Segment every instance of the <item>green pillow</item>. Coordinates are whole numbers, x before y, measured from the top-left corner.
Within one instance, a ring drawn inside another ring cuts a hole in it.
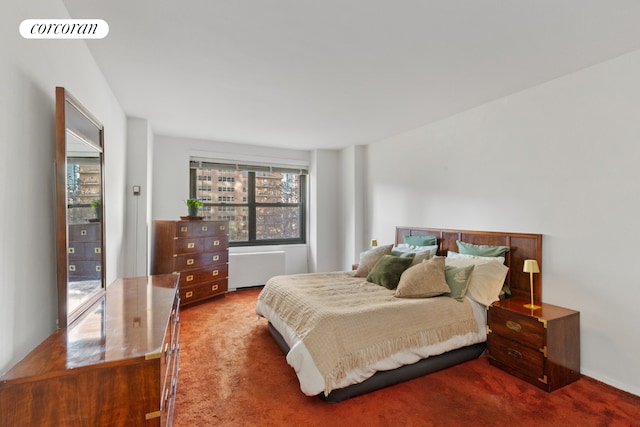
[[[391,290],[396,289],[402,274],[411,264],[414,258],[410,257],[399,257],[391,255],[383,255],[374,266],[367,276],[367,281],[375,283]]]
[[[473,264],[463,267],[445,266],[445,279],[451,291],[450,293],[444,294],[444,296],[448,296],[461,302],[467,291],[472,273],[475,266]]]
[[[403,242],[415,246],[429,246],[438,244],[437,237],[433,236],[404,236]]]
[[[477,245],[456,240],[457,245],[458,247],[459,253],[463,254],[479,256],[494,257],[505,257],[506,252],[510,250],[509,246]]]

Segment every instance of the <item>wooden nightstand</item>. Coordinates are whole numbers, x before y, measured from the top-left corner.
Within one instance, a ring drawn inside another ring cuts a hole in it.
[[[488,310],[488,327],[487,346],[490,364],[503,370],[549,392],[559,388],[580,378],[580,312],[553,305],[542,303],[541,308],[534,310],[523,307],[527,300],[510,298],[494,303]]]

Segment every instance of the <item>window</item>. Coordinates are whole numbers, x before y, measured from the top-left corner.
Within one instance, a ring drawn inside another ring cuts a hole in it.
[[[265,166],[225,164],[192,160],[190,164],[190,197],[199,199],[204,203],[200,211],[205,218],[211,220],[229,220],[230,246],[270,244],[304,243],[306,234],[305,228],[306,208],[306,189],[307,181],[306,168],[299,169]],[[203,182],[218,182],[218,186],[203,185]]]

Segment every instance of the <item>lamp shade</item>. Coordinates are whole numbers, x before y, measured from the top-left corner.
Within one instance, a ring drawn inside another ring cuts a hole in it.
[[[538,273],[540,272],[537,260],[529,259],[525,260],[524,261],[523,272],[532,273]]]

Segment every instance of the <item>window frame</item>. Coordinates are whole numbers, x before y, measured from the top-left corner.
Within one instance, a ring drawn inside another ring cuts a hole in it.
[[[229,241],[229,247],[278,245],[307,244],[307,215],[308,201],[307,197],[308,187],[307,172],[306,167],[301,168],[292,166],[284,167],[266,164],[250,165],[219,163],[210,160],[205,162],[192,159],[190,163],[189,190],[189,198],[199,198],[197,189],[200,182],[195,171],[199,168],[231,169],[247,172],[247,201],[241,196],[236,195],[236,199],[242,198],[244,202],[218,202],[215,194],[211,197],[212,201],[202,200],[204,206],[210,206],[213,210],[222,207],[247,208],[246,215],[248,219],[248,239],[239,241]],[[297,174],[299,181],[299,203],[286,203],[282,202],[272,203],[256,202],[256,172],[270,171]],[[257,239],[257,210],[264,207],[293,208],[299,208],[299,236],[295,238]],[[244,211],[239,213],[244,216]]]

